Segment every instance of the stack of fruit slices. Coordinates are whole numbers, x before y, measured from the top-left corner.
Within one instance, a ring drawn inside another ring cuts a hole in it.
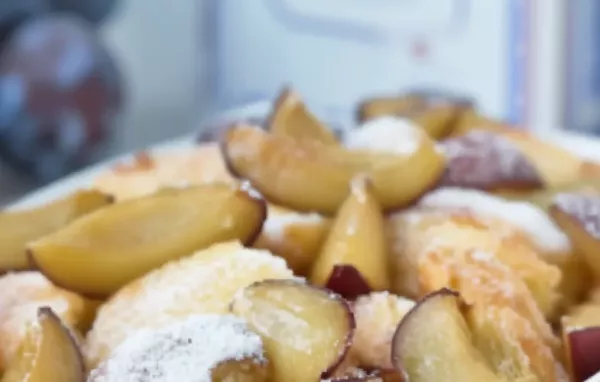
[[[594,287],[600,268],[596,254],[600,237],[600,166],[586,162],[558,148],[481,115],[471,103],[456,97],[419,93],[363,101],[358,110],[360,126],[340,138],[308,110],[297,93],[288,89],[275,101],[272,114],[261,126],[241,121],[216,134],[217,141],[161,155],[142,153],[100,175],[91,189],[78,191],[46,206],[0,215],[4,245],[0,250],[0,264],[8,273],[0,278],[0,366],[3,382],[240,381],[317,382],[321,380],[375,382],[494,381],[584,381],[600,370],[600,290]],[[560,159],[560,166],[547,164]]]

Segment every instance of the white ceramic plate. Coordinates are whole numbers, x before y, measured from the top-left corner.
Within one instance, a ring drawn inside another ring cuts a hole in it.
[[[20,209],[42,204],[67,194],[78,188],[87,187],[94,177],[118,161],[126,160],[129,155],[125,155],[99,164],[82,171],[76,173],[27,195],[9,207],[13,209]],[[543,138],[562,146],[578,155],[587,159],[600,162],[600,140],[566,133],[554,129]],[[225,123],[233,120],[246,118],[263,117],[269,113],[272,102],[264,101],[230,111],[208,119],[206,124],[219,123]],[[194,145],[194,134],[154,146],[149,151],[157,153],[175,150]]]

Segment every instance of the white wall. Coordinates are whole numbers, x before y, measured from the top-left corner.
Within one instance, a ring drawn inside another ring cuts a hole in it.
[[[102,36],[110,50],[113,52],[124,75],[129,103],[123,124],[124,128],[122,138],[116,150],[120,151],[144,146],[150,143],[192,130],[194,118],[200,113],[194,105],[195,79],[195,63],[197,19],[195,2],[203,0],[121,0],[121,5],[103,28]]]

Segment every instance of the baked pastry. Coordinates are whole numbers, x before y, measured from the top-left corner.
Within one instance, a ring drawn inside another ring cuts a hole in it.
[[[352,346],[349,355],[354,363],[364,369],[391,369],[391,341],[398,325],[402,319],[415,305],[415,301],[387,292],[375,292],[358,297],[353,306],[356,323],[356,329]]]
[[[192,147],[159,154],[154,154],[143,152],[136,154],[127,160],[116,164],[107,171],[100,174],[93,182],[93,187],[114,196],[118,200],[123,200],[149,194],[166,187],[180,187],[188,185],[194,185],[219,182],[233,182],[233,178],[229,174],[222,159],[218,146],[212,142]]]
[[[293,274],[282,259],[273,256],[268,252],[243,248],[239,243],[231,242],[216,245],[185,258],[165,265],[123,287],[100,308],[91,330],[87,335],[84,353],[88,367],[93,368],[106,359],[117,346],[133,331],[146,328],[157,328],[194,314],[228,314],[230,301],[238,290],[256,281],[277,278],[292,278]]]
[[[560,279],[560,274],[557,269],[542,262],[526,244],[516,238],[504,239],[490,227],[469,215],[444,211],[415,211],[393,218],[396,248],[393,255],[396,261],[397,285],[405,277],[413,282],[408,285],[419,298],[444,287],[449,287],[459,292],[468,304],[472,305],[468,318],[472,320],[476,338],[486,336],[482,340],[482,345],[489,346],[487,358],[494,363],[494,369],[502,372],[502,367],[508,367],[506,377],[523,377],[531,374],[547,380],[562,380],[558,377],[562,372],[562,366],[555,362],[553,354],[558,351],[558,341],[545,319],[542,310],[553,311],[556,298],[556,288]],[[522,370],[522,375],[509,375],[512,368]],[[506,341],[505,347],[491,344]],[[543,375],[544,370],[552,374]],[[507,340],[509,334],[513,339]]]
[[[180,321],[176,321],[159,329],[142,329],[129,336],[115,350],[108,359],[90,373],[87,382],[123,382],[149,380],[179,381],[192,380],[217,382],[234,381],[261,382],[269,380],[269,363],[265,356],[261,337],[249,330],[244,320],[230,315],[192,315]]]
[[[546,262],[559,268],[562,274],[558,291],[561,295],[563,307],[568,306],[581,299],[590,281],[590,272],[583,262],[583,258],[574,248],[570,240],[545,211],[530,203],[517,201],[508,201],[496,196],[474,190],[465,190],[449,188],[439,190],[429,194],[420,201],[420,206],[436,209],[466,211],[488,224],[493,224],[492,230],[506,238],[512,237],[514,241],[521,241],[521,248],[528,247],[536,253]],[[544,278],[534,276],[533,280],[540,280]],[[553,310],[542,309],[548,314]]]

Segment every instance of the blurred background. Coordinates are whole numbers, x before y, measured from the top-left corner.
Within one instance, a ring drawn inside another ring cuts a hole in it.
[[[593,0],[253,0],[0,0],[0,202],[9,201],[29,190],[108,157],[196,131],[205,117],[254,102],[271,99],[285,84],[292,84],[321,117],[344,124],[352,118],[356,104],[366,96],[398,94],[411,89],[430,89],[461,94],[474,100],[484,113],[542,134],[561,128],[592,136],[600,131],[600,2]]]

